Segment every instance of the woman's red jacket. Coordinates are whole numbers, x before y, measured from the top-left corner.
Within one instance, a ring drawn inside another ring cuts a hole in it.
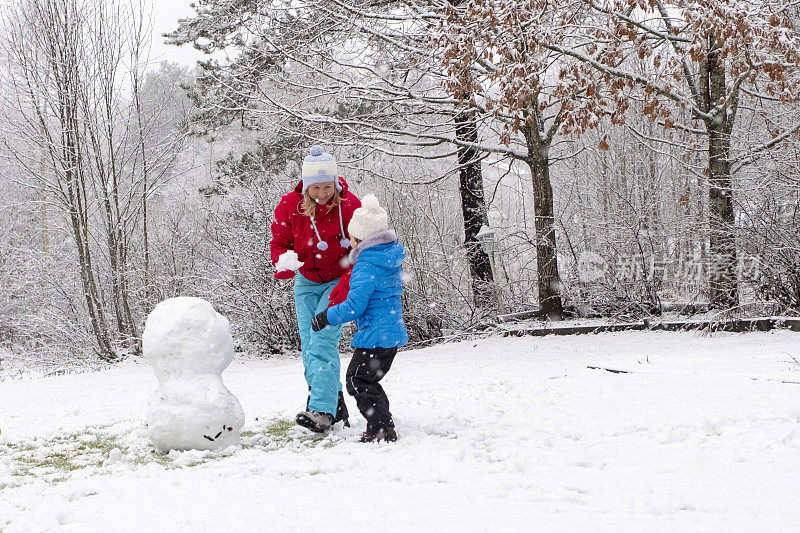
[[[302,182],[291,192],[283,196],[275,211],[275,216],[271,226],[272,238],[270,242],[271,261],[274,266],[282,254],[289,250],[294,250],[303,264],[299,271],[308,280],[320,283],[330,282],[343,275],[350,268],[348,263],[340,261],[348,256],[351,248],[343,248],[340,243],[343,237],[349,239],[347,228],[355,209],[361,206],[360,200],[349,189],[345,180],[339,176],[339,182],[342,187],[342,202],[338,207],[316,206],[316,223],[320,236],[328,245],[326,250],[320,250],[315,246],[319,242],[309,217],[302,214],[301,209],[303,199]],[[291,271],[275,272],[275,277],[283,279],[293,277]],[[339,221],[339,208],[341,207],[342,223],[345,231],[343,236]]]

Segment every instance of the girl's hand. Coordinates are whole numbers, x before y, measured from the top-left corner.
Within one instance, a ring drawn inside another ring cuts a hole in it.
[[[352,269],[351,267],[345,274],[341,276],[339,283],[334,287],[329,296],[329,307],[342,303],[346,300],[349,292],[349,285]]]
[[[312,331],[317,332],[329,325],[329,322],[327,318],[327,311],[323,311],[312,318],[311,323]]]

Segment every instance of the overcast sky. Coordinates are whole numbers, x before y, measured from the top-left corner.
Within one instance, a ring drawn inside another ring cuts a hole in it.
[[[197,60],[206,57],[189,45],[179,47],[164,44],[162,34],[176,30],[179,18],[187,18],[194,15],[194,10],[189,6],[196,0],[143,0],[146,8],[146,14],[152,18],[152,29],[150,59],[153,66],[157,67],[159,62],[164,61],[176,62],[187,67],[193,67]],[[5,9],[14,0],[0,0],[0,9]],[[134,4],[139,0],[127,0]]]
[[[197,60],[204,56],[189,45],[179,47],[164,44],[162,34],[176,29],[178,19],[192,16],[194,12],[190,5],[194,0],[145,0],[149,3],[153,24],[153,29],[151,54],[151,61],[156,62],[165,60],[178,63],[191,68]]]

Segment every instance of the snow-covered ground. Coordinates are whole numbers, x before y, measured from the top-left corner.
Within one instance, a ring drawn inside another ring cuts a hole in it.
[[[290,424],[294,414],[304,406],[306,393],[299,359],[236,359],[223,376],[227,386],[239,399],[246,414],[242,447],[219,452],[152,453],[145,428],[146,402],[158,385],[148,363],[132,361],[101,372],[0,382],[0,529],[4,531],[305,531],[797,531],[800,509],[800,334],[788,331],[702,336],[697,333],[633,332],[568,337],[492,338],[400,352],[385,381],[401,440],[391,444],[363,444],[356,442],[365,425],[349,398],[355,426],[318,437]],[[631,371],[623,374],[589,369],[588,365]]]

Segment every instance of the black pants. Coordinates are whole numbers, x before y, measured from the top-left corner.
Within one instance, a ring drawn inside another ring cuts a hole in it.
[[[389,408],[389,399],[379,382],[390,369],[397,351],[397,347],[388,348],[356,349],[346,372],[346,388],[349,394],[355,397],[358,409],[367,420],[367,432],[375,434],[382,429],[395,426]]]

